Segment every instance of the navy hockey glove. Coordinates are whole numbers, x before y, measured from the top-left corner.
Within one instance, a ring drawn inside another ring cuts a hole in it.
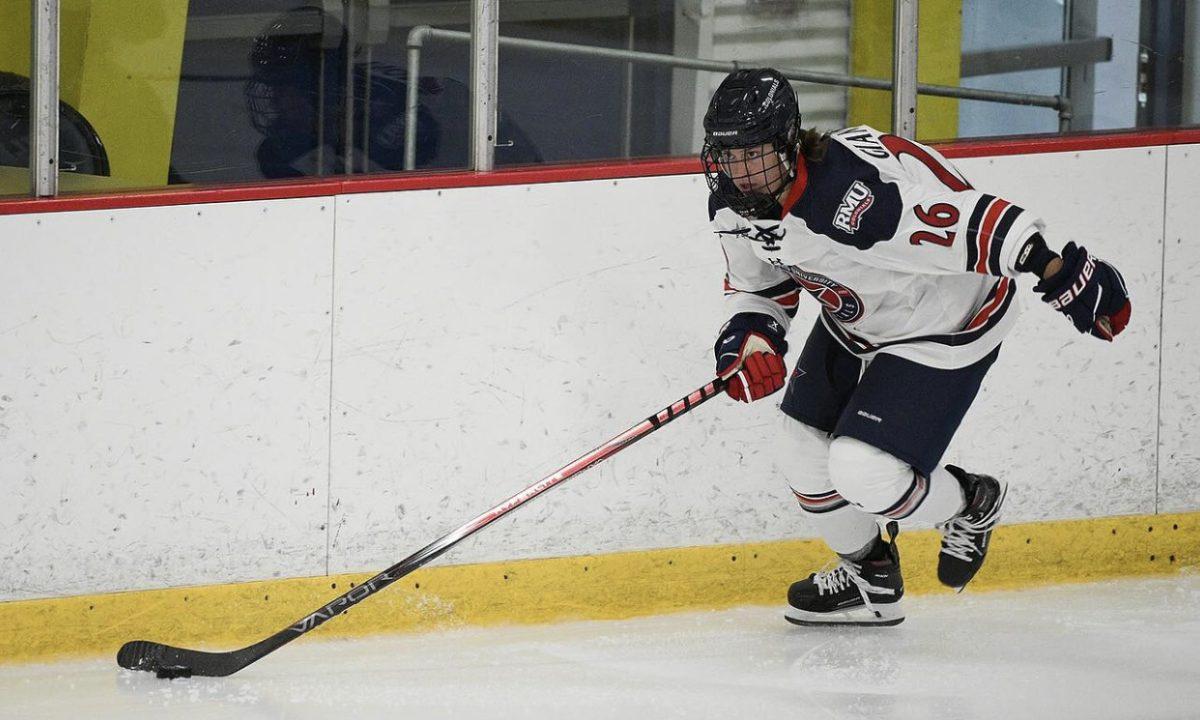
[[[787,377],[783,356],[787,349],[784,329],[777,320],[765,314],[747,312],[734,315],[722,328],[714,348],[716,360],[716,375],[728,381],[726,392],[735,399],[747,403],[767,396],[782,388]]]
[[[1053,276],[1038,283],[1034,288],[1051,307],[1067,315],[1077,330],[1111,342],[1127,325],[1131,314],[1131,305],[1124,279],[1114,266],[1089,254],[1086,249],[1071,242],[1064,249],[1062,255],[1062,268]]]

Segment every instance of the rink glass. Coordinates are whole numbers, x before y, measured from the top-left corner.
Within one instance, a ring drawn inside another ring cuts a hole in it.
[[[263,0],[250,4],[229,0],[60,0],[60,91],[63,102],[61,185],[64,192],[154,188],[178,184],[237,183],[404,172],[409,32],[420,25],[467,33],[471,28],[470,2]],[[1185,13],[1185,3],[1132,3],[1107,0],[977,0],[920,3],[919,80],[928,84],[1067,97],[1071,111],[922,95],[918,101],[917,138],[930,140],[1190,125],[1200,116],[1198,84],[1200,13]],[[890,81],[892,72],[893,3],[790,0],[538,0],[499,0],[499,36],[513,38],[787,68]],[[695,155],[701,143],[701,116],[722,72],[686,69],[503,44],[498,52],[499,125],[495,142],[495,167]],[[427,38],[421,46],[412,168],[421,171],[463,170],[470,166],[470,47],[464,39]],[[27,126],[13,88],[29,75],[29,3],[0,1],[0,92],[8,92],[0,134],[0,194],[27,193]],[[829,129],[862,123],[891,128],[891,91],[796,82],[804,126]]]
[[[30,100],[28,84],[30,56],[30,20],[28,3],[0,2],[0,197],[26,195],[30,192],[29,148],[28,123]]]

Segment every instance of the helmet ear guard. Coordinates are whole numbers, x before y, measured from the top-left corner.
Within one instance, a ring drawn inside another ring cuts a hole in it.
[[[777,70],[766,68],[735,71],[726,77],[714,93],[704,119],[705,139],[701,157],[708,185],[712,193],[737,213],[749,217],[778,216],[781,211],[778,198],[795,177],[795,161],[799,143],[800,116],[794,92],[789,82]],[[775,162],[770,164],[764,159],[755,164],[745,161],[745,154],[733,163],[731,152],[770,144]]]

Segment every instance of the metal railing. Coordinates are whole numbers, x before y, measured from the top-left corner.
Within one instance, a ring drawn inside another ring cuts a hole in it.
[[[31,195],[38,197],[51,197],[58,193],[59,141],[59,24],[60,16],[58,0],[36,0],[32,6],[31,29],[31,78],[29,158]]]
[[[508,37],[498,37],[498,46],[536,50],[568,55],[608,59],[630,63],[719,72],[730,72],[746,65],[740,62],[680,57],[671,55]],[[407,40],[407,91],[404,166],[406,170],[414,169],[418,98],[417,90],[421,64],[421,53],[427,39],[437,39],[459,42],[470,42],[472,33],[439,29],[428,26],[416,26],[409,32]],[[1060,95],[1041,95],[915,83],[916,93],[925,95],[1050,108],[1058,111],[1061,130],[1065,131],[1070,119],[1070,102]],[[894,83],[890,80],[836,74],[781,67],[777,69],[791,81],[893,91]]]
[[[472,168],[483,171],[493,168],[496,133],[496,66],[499,46],[536,50],[559,54],[614,60],[627,63],[727,73],[745,66],[741,63],[509,37],[498,37],[499,0],[472,0],[473,33],[437,29],[426,25],[414,27],[406,38],[408,53],[404,169],[415,169],[418,95],[422,48],[428,39],[474,43],[472,57]],[[1070,101],[1061,95],[1040,95],[915,83],[915,72],[917,0],[896,0],[896,61],[894,65],[895,81],[790,68],[778,68],[790,81],[894,91],[893,131],[907,136],[914,132],[914,124],[895,121],[915,119],[915,94],[1050,108],[1058,111],[1061,132],[1067,130],[1071,115]],[[57,145],[58,37],[59,0],[34,0],[32,18],[32,107],[30,169],[33,196],[57,195],[58,151]],[[1060,56],[1068,50],[1092,58],[1105,49],[1090,46],[1052,50]],[[344,122],[347,148],[354,141],[349,101]],[[629,135],[631,106],[626,97],[623,126]],[[345,172],[355,171],[347,158]],[[995,64],[989,56],[979,62]],[[623,146],[629,148],[629,137],[624,138]],[[345,82],[351,86],[349,70]],[[318,154],[325,144],[319,141]]]

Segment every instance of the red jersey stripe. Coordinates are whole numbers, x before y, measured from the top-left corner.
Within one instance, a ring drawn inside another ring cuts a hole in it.
[[[1002,304],[1010,291],[1012,284],[1010,278],[1002,278],[998,284],[995,294],[992,300],[986,304],[972,319],[963,330],[972,330],[985,324],[998,307]]]
[[[997,198],[988,209],[978,235],[978,248],[979,252],[975,270],[981,274],[987,274],[987,263],[989,256],[990,245],[997,221],[1005,209],[1011,204],[1007,201]]]

